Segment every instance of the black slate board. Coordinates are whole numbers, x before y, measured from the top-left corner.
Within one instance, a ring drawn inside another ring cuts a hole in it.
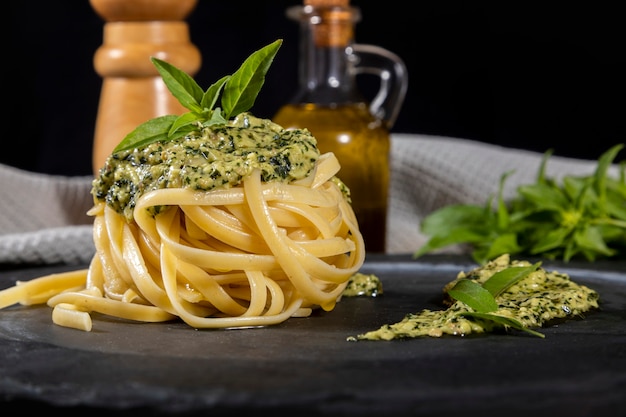
[[[545,340],[520,332],[464,337],[424,338],[404,340],[347,342],[346,338],[400,320],[405,314],[426,308],[441,309],[441,287],[462,271],[476,266],[466,257],[432,255],[414,261],[410,256],[369,256],[362,271],[377,274],[383,282],[385,295],[375,298],[344,298],[331,313],[319,312],[308,318],[294,318],[274,327],[234,330],[195,330],[182,323],[141,324],[94,316],[94,329],[89,333],[53,325],[50,307],[11,307],[0,311],[0,407],[8,406],[25,411],[45,411],[62,409],[65,413],[114,410],[119,414],[166,415],[208,415],[217,416],[255,412],[271,412],[276,415],[336,416],[403,415],[435,416],[460,415],[523,415],[582,416],[624,413],[626,403],[626,263],[563,264],[543,262],[546,268],[568,273],[577,282],[592,287],[600,293],[601,309],[584,317],[542,329]],[[0,273],[0,289],[47,273],[77,268],[67,266],[15,268],[5,266]]]

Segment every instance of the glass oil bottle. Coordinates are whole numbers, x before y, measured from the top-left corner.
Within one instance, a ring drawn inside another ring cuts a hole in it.
[[[293,6],[287,9],[287,16],[300,24],[299,66],[298,91],[291,101],[279,109],[273,120],[286,128],[307,128],[317,139],[321,153],[333,152],[341,164],[341,170],[337,175],[350,189],[352,203],[368,252],[385,253],[390,172],[390,131],[403,102],[408,82],[405,64],[398,56],[380,47],[354,43],[354,26],[360,19],[360,10],[350,5],[348,0],[305,0],[304,6]],[[357,87],[356,77],[361,74],[368,74],[380,77],[380,85],[377,93],[371,101],[366,100]]]

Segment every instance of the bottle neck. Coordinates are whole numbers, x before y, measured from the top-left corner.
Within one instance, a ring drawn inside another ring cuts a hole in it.
[[[343,104],[364,102],[356,87],[352,50],[354,26],[359,17],[358,9],[351,7],[316,8],[308,6],[302,7],[296,6],[288,9],[287,14],[290,18],[297,21],[300,27],[299,64],[298,83],[300,87],[293,102],[302,103],[306,102],[324,105]]]

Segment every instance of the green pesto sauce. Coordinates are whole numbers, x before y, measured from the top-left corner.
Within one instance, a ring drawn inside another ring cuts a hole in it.
[[[566,274],[540,268],[506,290],[495,299],[499,307],[493,314],[515,319],[528,328],[537,328],[552,320],[574,318],[590,310],[598,307],[599,295],[596,291],[572,281]],[[447,310],[438,311],[424,310],[420,312],[407,314],[399,323],[382,325],[379,329],[348,338],[348,340],[385,340],[414,338],[422,336],[439,337],[445,335],[462,336],[504,329],[503,325],[487,320],[471,317],[462,317],[459,312],[472,311],[467,305],[459,301],[452,300]],[[460,272],[456,279],[444,286],[444,293],[460,279],[469,279],[482,284],[495,273],[510,266],[530,266],[528,261],[510,261],[509,255],[503,255],[496,259],[467,273]]]
[[[149,191],[167,188],[189,188],[194,190],[209,191],[220,187],[225,188],[239,185],[255,169],[260,169],[262,181],[292,182],[309,176],[320,154],[316,140],[307,129],[287,130],[267,119],[258,118],[249,113],[242,113],[224,125],[214,125],[180,139],[152,143],[144,147],[115,153],[110,156],[92,184],[92,193],[95,201],[103,201],[130,220],[138,198]]]
[[[382,283],[376,275],[371,274],[355,273],[349,280],[341,296],[352,297],[360,296],[375,297],[383,294],[383,288]]]

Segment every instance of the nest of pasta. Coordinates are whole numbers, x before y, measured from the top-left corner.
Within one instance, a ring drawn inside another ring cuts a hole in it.
[[[14,291],[15,300],[4,300],[4,306],[17,300],[23,304],[45,302],[53,308],[53,321],[57,324],[89,331],[91,327],[91,312],[142,322],[156,322],[180,319],[194,328],[226,328],[273,325],[297,316],[309,316],[314,309],[332,310],[353,274],[362,266],[365,256],[364,244],[352,207],[334,178],[340,166],[334,155],[330,153],[320,156],[313,171],[306,178],[290,183],[262,182],[260,171],[256,169],[236,187],[201,191],[183,188],[159,189],[143,194],[137,201],[132,222],[103,202],[98,202],[88,213],[94,217],[94,238],[96,252],[88,269],[53,275],[18,284]]]

